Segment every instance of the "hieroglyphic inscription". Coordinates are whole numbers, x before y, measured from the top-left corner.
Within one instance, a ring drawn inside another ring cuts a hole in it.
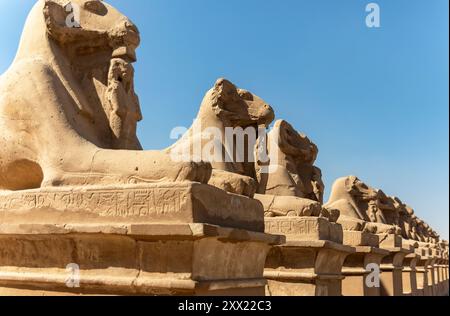
[[[47,208],[61,210],[82,210],[99,214],[101,216],[124,217],[142,217],[152,215],[162,215],[181,212],[188,199],[188,191],[178,188],[150,188],[148,189],[101,190],[76,191],[52,192],[34,192],[5,194],[0,196],[0,211],[11,210],[19,210],[42,209]]]
[[[285,219],[277,218],[275,219],[266,219],[265,226],[266,224],[266,232],[272,234],[295,235],[312,235],[310,234],[318,235],[321,233],[326,233],[328,228],[321,224],[317,218],[311,218]]]

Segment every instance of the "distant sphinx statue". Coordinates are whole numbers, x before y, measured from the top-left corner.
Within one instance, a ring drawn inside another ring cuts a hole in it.
[[[445,240],[441,240],[440,243],[440,247],[442,251],[442,257],[448,260],[449,256],[449,242]]]
[[[252,158],[254,145],[245,143],[250,141],[244,137],[235,140],[236,133],[250,132],[246,136],[253,136],[253,143],[255,143],[258,136],[258,127],[266,129],[273,120],[275,115],[272,107],[259,97],[246,90],[238,88],[228,80],[222,78],[217,80],[214,86],[206,94],[201,104],[199,112],[193,126],[184,134],[182,138],[165,151],[176,159],[193,159],[197,161],[205,160],[211,163],[213,167],[212,177],[208,183],[229,192],[253,197],[257,189],[255,167]],[[243,149],[241,160],[236,156],[238,145]]]
[[[310,141],[308,137],[299,133],[287,122],[279,119],[267,136],[266,144],[268,156],[270,160],[267,164],[263,164],[258,158],[257,175],[259,186],[256,198],[262,202],[266,210],[266,216],[270,217],[283,216],[323,216],[328,218],[332,221],[336,221],[339,215],[337,210],[328,211],[322,208],[324,189],[321,170],[314,165],[318,154],[318,147]]]
[[[338,222],[342,224],[345,230],[356,231],[364,231],[372,233],[383,233],[390,234],[399,233],[399,228],[393,225],[396,223],[389,223],[384,214],[384,211],[395,212],[395,208],[392,200],[387,197],[382,191],[371,188],[355,176],[351,176],[336,180],[332,188],[330,199],[324,207],[328,209],[336,209],[340,211],[341,215]]]
[[[431,237],[430,234],[429,225],[422,220],[422,219],[416,217],[416,215],[413,219],[415,223],[414,228],[415,237],[414,235],[416,241],[425,242],[429,242]]]
[[[427,224],[416,216],[413,208],[407,205],[403,204],[399,210],[399,225],[401,229],[403,239],[412,240],[424,242],[428,242],[428,236],[427,238],[429,228],[428,224]]]
[[[259,193],[283,196],[293,196],[307,199],[323,203],[324,187],[321,170],[314,165],[318,155],[318,149],[316,145],[310,141],[308,137],[299,133],[287,122],[283,120],[279,120],[275,124],[268,136],[268,144],[270,153],[269,157],[275,157],[276,161],[272,161],[273,172],[267,173],[259,173]],[[277,142],[271,142],[275,138]]]
[[[413,209],[407,205],[402,203],[398,203],[399,217],[399,226],[401,230],[402,237],[406,239],[417,240],[416,231],[416,223],[414,220],[415,217]]]
[[[143,151],[136,134],[137,122],[142,119],[138,97],[134,90],[134,73],[132,63],[136,61],[135,51],[140,41],[139,32],[133,23],[111,6],[100,0],[38,0],[28,17],[17,55],[11,66],[0,78],[0,291],[0,295],[73,295],[187,295],[196,296],[237,294],[264,295],[266,283],[263,275],[266,256],[272,245],[284,243],[284,236],[265,234],[264,209],[258,201],[208,185],[213,171],[211,163],[192,157],[176,161],[168,150]],[[223,127],[222,121],[232,125],[263,124],[273,120],[273,110],[257,97],[221,79],[206,97],[201,111],[206,126]],[[251,195],[256,189],[256,185],[237,173],[230,172],[222,179],[237,188],[233,192]],[[76,271],[77,289],[73,289],[66,277],[69,270]],[[244,172],[241,165],[226,166],[223,171]],[[216,170],[213,178],[218,179]]]
[[[428,226],[428,242],[429,242],[433,243],[438,244],[441,239],[440,240],[440,235],[427,224],[425,225]]]
[[[430,243],[435,243],[439,239],[433,232],[429,225],[421,219],[417,217],[413,208],[403,203],[399,209],[399,225],[401,229],[401,233],[403,238],[409,240],[414,240],[419,242]]]
[[[382,217],[380,218],[385,224],[390,225],[396,227],[397,231],[399,235],[401,234],[400,221],[400,213],[404,207],[403,202],[397,197],[387,196],[383,191],[379,190],[378,195],[379,208],[381,209]]]
[[[0,129],[2,133],[0,140],[0,190],[19,190],[68,185],[148,183],[166,181],[178,182],[189,181],[207,183],[211,174],[211,164],[200,162],[173,162],[168,154],[162,151],[143,151],[136,135],[136,125],[142,118],[138,98],[134,90],[132,62],[136,60],[135,52],[140,40],[138,29],[130,20],[109,5],[101,1],[73,0],[72,4],[80,7],[81,27],[74,27],[66,23],[65,0],[39,0],[28,17],[18,52],[12,65],[0,78]]]

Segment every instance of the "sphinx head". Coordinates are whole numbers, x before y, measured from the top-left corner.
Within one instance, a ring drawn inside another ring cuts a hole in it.
[[[223,78],[216,81],[215,85],[206,96],[203,104],[207,107],[204,111],[210,111],[210,106],[212,106],[213,113],[223,122],[226,127],[242,127],[244,128],[252,126],[256,127],[263,125],[267,127],[274,119],[275,115],[272,107],[259,97],[246,90],[237,88],[234,84]]]
[[[115,58],[122,58],[130,62],[136,61],[135,51],[140,41],[139,32],[136,26],[126,17],[117,10],[108,4],[100,0],[74,0],[70,1],[56,0],[45,0],[44,9],[43,11],[48,34],[53,41],[66,51],[75,57],[75,55],[82,60],[84,56],[90,56],[91,61],[93,56]]]
[[[273,130],[278,133],[278,145],[281,151],[287,155],[293,157],[298,163],[311,165],[312,166],[316,160],[319,152],[318,147],[306,136],[298,132],[287,122],[283,120],[280,120],[275,123]]]
[[[362,181],[356,176],[350,176],[345,179],[345,186],[346,190],[356,201],[365,202],[376,201],[379,196],[379,191],[376,190],[370,187]]]
[[[64,70],[64,59],[66,62],[66,73],[69,65],[74,77],[79,81],[82,91],[89,103],[83,110],[98,124],[103,120],[111,138],[111,147],[117,149],[140,149],[140,145],[136,135],[137,122],[142,119],[138,98],[134,90],[134,70],[132,63],[136,61],[136,49],[140,42],[139,32],[136,26],[125,16],[108,4],[100,0],[73,0],[69,2],[61,0],[42,0],[43,4],[43,12],[47,36],[57,61]]]

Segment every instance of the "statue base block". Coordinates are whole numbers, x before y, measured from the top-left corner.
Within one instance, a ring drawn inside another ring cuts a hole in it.
[[[107,224],[103,225],[54,226],[44,225],[1,225],[0,234],[0,295],[199,295],[264,295],[266,283],[263,274],[266,257],[271,244],[278,243],[280,237],[249,231],[202,224],[170,224],[120,225]]]
[[[403,292],[404,296],[421,296],[418,289],[417,280],[417,264],[421,257],[415,253],[411,253],[406,255],[404,259],[403,266],[404,264],[402,275],[403,273]]]
[[[274,217],[274,218],[265,218],[265,229],[267,233],[285,235],[288,241],[309,240],[331,241],[342,245],[343,239],[343,232],[341,224],[329,223],[328,219],[319,217]]]
[[[432,288],[430,288],[428,278],[428,271],[432,258],[428,255],[429,251],[429,248],[417,248],[416,252],[420,257],[416,264],[417,289],[418,296],[432,296]]]
[[[342,273],[345,277],[343,281],[343,296],[380,296],[381,294],[380,287],[376,284],[371,284],[366,281],[370,280],[370,273],[376,273],[371,265],[375,265],[375,267],[380,267],[383,258],[389,254],[389,251],[371,246],[355,246],[356,252],[348,256],[345,261],[343,266]]]
[[[285,244],[280,246],[274,246],[270,251],[267,260],[264,275],[268,281],[267,295],[280,296],[341,296],[342,282],[343,277],[341,273],[342,266],[345,259],[348,255],[354,252],[354,248],[333,242],[327,241],[316,240],[314,241],[289,241]]]
[[[65,187],[36,190],[0,193],[0,294],[98,294],[199,295],[264,295],[266,282],[263,276],[265,260],[271,244],[281,244],[285,238],[264,233],[264,211],[261,203],[252,199],[228,193],[208,185],[187,182],[132,185],[113,187],[90,186],[71,188]]]
[[[389,249],[398,248],[402,248],[402,247],[406,248],[410,248],[410,246],[408,245],[404,247],[403,240],[404,239],[400,236],[395,234],[378,234],[379,238],[379,243],[380,247]]]
[[[363,246],[379,248],[379,236],[375,234],[365,232],[355,231],[344,231],[343,234],[343,244],[353,246]]]
[[[439,272],[440,276],[440,292],[439,290],[440,296],[449,296],[449,288],[448,269],[448,265],[447,265],[444,263],[438,265]]]
[[[356,251],[355,253],[349,255],[346,259],[341,273],[346,277],[343,281],[343,296],[380,296],[380,288],[376,286],[377,284],[372,285],[366,282],[372,272],[374,272],[371,264],[375,264],[378,268],[381,264],[381,260],[390,253],[387,250],[379,249],[379,236],[371,233],[356,231],[344,231],[344,244],[355,247]]]
[[[413,252],[412,248],[392,247],[383,247],[382,249],[388,250],[390,254],[383,258],[381,266],[381,296],[403,296],[403,262],[405,257]]]
[[[60,225],[83,224],[98,224],[111,223],[115,224],[130,223],[138,224],[149,223],[206,223],[226,227],[230,227],[253,231],[264,232],[264,210],[260,202],[242,196],[231,194],[211,186],[197,183],[187,182],[183,183],[166,183],[114,186],[99,186],[63,187],[11,192],[0,192],[0,215],[3,223],[14,224],[45,224]]]

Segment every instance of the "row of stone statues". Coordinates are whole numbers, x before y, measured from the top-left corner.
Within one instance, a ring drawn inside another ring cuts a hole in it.
[[[383,191],[372,188],[354,176],[337,180],[333,186],[330,199],[324,207],[331,208],[337,208],[342,212],[338,222],[343,225],[344,229],[363,231],[369,231],[373,233],[395,233],[401,235],[404,239],[433,243],[438,243],[440,239],[436,232],[432,230],[430,226],[416,216],[413,209],[402,202],[399,198],[387,196]]]
[[[269,157],[276,157],[275,162],[270,161],[267,165],[275,171],[261,172],[261,165],[256,156],[241,163],[225,163],[210,161],[213,167],[213,175],[208,183],[233,193],[242,194],[257,199],[263,203],[266,217],[287,216],[323,216],[342,225],[345,230],[375,233],[398,234],[406,239],[437,244],[440,240],[436,232],[426,223],[417,217],[413,209],[396,197],[387,196],[382,190],[374,189],[354,176],[345,177],[335,181],[329,201],[325,205],[323,200],[325,187],[322,178],[322,171],[314,165],[318,155],[318,147],[306,136],[298,132],[286,121],[280,120],[275,122],[274,126],[268,134],[266,144],[270,144],[262,149],[267,151]],[[245,128],[254,124],[269,126],[275,116],[273,109],[261,99],[248,91],[240,89],[225,79],[219,79],[205,97],[195,124],[204,126],[197,131],[202,134],[205,129],[218,126],[224,134],[227,127],[238,127]],[[192,135],[192,127],[181,140],[169,149],[174,150],[179,146],[193,146],[194,138],[202,139],[204,144],[211,139],[200,135]],[[221,98],[220,106],[216,105],[216,98]],[[221,111],[226,111],[227,118]],[[219,145],[225,148],[225,143]],[[261,151],[257,149],[254,154]],[[272,142],[272,138],[277,140]]]
[[[137,26],[104,1],[73,0],[71,4],[79,8],[80,26],[67,26],[67,4],[59,0],[39,0],[28,17],[17,55],[12,65],[0,78],[0,283],[0,294],[73,293],[121,294],[312,295],[438,295],[448,293],[448,244],[399,199],[372,188],[353,176],[335,181],[329,201],[324,203],[324,186],[321,170],[315,166],[319,147],[284,120],[276,121],[270,132],[265,132],[275,119],[274,109],[258,96],[220,78],[204,97],[195,123],[175,144],[162,151],[143,151],[136,134],[136,127],[142,116],[134,85],[133,63],[140,40]],[[368,286],[366,280],[372,264],[377,266],[381,285]],[[67,267],[77,267],[78,286],[67,286]],[[229,129],[254,132],[255,143],[247,136],[229,135]],[[249,150],[239,153],[239,138]],[[204,147],[214,154],[204,155]]]

